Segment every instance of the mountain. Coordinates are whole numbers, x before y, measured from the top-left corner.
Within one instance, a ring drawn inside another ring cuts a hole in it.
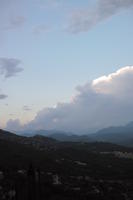
[[[64,132],[66,131],[48,130],[28,131],[23,132],[19,133],[24,136],[28,136],[29,137],[37,135],[41,135],[47,137],[52,138],[59,141],[74,142],[96,142],[94,141],[108,142],[123,145],[131,147],[133,147],[133,122],[131,122],[125,126],[111,127],[105,128],[100,130],[95,133],[91,134],[77,135],[72,133]]]
[[[96,176],[105,176],[105,169],[106,167],[107,176],[115,176],[116,170],[120,176],[122,175],[119,173],[120,163],[122,170],[126,171],[123,175],[127,174],[127,169],[128,167],[133,166],[133,159],[127,159],[123,160],[116,157],[115,152],[125,152],[133,155],[133,149],[114,144],[102,142],[95,142],[91,143],[85,142],[60,142],[54,139],[43,136],[37,135],[32,137],[28,137],[18,136],[15,134],[6,131],[0,130],[0,168],[5,168],[5,166],[20,168],[24,166],[27,167],[31,162],[35,164],[35,166],[40,167],[48,171],[55,171],[62,174],[62,176],[67,176],[68,174],[78,176],[82,174],[87,175],[85,174]],[[113,164],[113,167],[110,175],[108,174],[111,169],[107,167]],[[132,163],[130,164],[127,165],[127,163]],[[113,172],[115,169],[115,173]]]
[[[123,145],[129,146],[133,147],[133,122],[131,122],[125,126],[114,127],[110,127],[108,128],[102,129],[95,133],[90,135],[90,138],[95,141],[111,142],[112,143]]]
[[[53,138],[59,141],[75,142],[91,142],[92,141],[91,138],[90,139],[88,135],[82,135],[80,136],[75,134],[69,135],[64,134],[66,133],[62,134],[64,133],[53,133],[55,134],[50,134],[49,137],[52,138]]]
[[[87,136],[89,135],[78,135],[74,134],[71,132],[60,131],[54,130],[39,130],[35,131],[22,131],[17,134],[24,136],[29,137],[37,135],[39,135],[55,139],[59,141],[78,142],[91,142],[91,139]]]
[[[22,144],[28,146],[32,146],[36,148],[37,149],[43,149],[41,148],[46,149],[55,148],[55,147],[58,142],[54,139],[39,135],[31,136],[32,137],[21,136],[13,133],[7,132],[9,131],[0,130],[0,140],[4,141],[13,142],[18,144]]]
[[[75,199],[79,200],[84,199],[98,199],[96,200],[105,199],[118,199],[123,200],[123,194],[127,193],[130,198],[127,199],[132,199],[133,194],[132,189],[133,181],[133,149],[110,143],[98,142],[89,143],[85,142],[58,142],[57,140],[46,137],[45,136],[37,135],[30,137],[19,136],[15,134],[2,130],[0,130],[0,184],[1,188],[0,193],[0,199],[3,199],[3,193],[6,194],[14,188],[18,197],[14,199],[26,199],[24,200],[33,199],[47,199],[51,200],[56,199],[60,200],[64,199],[69,200]],[[33,198],[34,191],[37,198]]]
[[[37,135],[40,135],[49,137],[51,135],[56,135],[56,134],[68,136],[73,135],[73,133],[69,132],[54,130],[22,130],[24,131],[20,131],[16,132],[16,134],[24,136],[29,137]]]
[[[0,129],[0,141],[4,143],[5,142],[7,142],[11,144],[24,145],[22,146],[32,147],[40,151],[41,150],[50,151],[54,149],[55,150],[64,148],[64,149],[68,148],[72,148],[77,149],[81,148],[81,150],[86,149],[90,151],[92,151],[94,150],[98,152],[101,151],[113,151],[115,150],[120,151],[123,149],[128,151],[128,148],[114,144],[101,142],[88,142],[88,136],[84,135],[85,136],[80,136],[74,135],[68,136],[68,139],[69,138],[73,138],[74,141],[65,141],[62,139],[64,141],[59,141],[55,139],[48,137],[40,135],[36,135],[34,136],[28,137],[17,135],[13,133],[3,130]],[[67,136],[63,135],[56,135],[63,137],[63,136],[67,138],[67,137]],[[77,138],[77,141],[75,142],[76,139],[74,138]],[[61,140],[61,138],[58,139]],[[83,139],[84,141],[81,140]]]

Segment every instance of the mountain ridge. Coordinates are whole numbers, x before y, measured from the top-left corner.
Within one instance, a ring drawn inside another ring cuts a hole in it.
[[[28,131],[21,132],[16,134],[16,136],[22,136],[28,138],[28,137],[31,138],[36,139],[33,137],[37,135],[44,136],[46,140],[46,138],[50,138],[61,142],[96,142],[94,141],[103,142],[108,142],[126,146],[133,147],[133,122],[131,122],[124,126],[114,126],[101,129],[98,131],[94,133],[89,134],[85,134],[81,135],[69,132],[53,130],[44,130],[30,131],[28,134]],[[9,133],[8,131],[7,133]]]

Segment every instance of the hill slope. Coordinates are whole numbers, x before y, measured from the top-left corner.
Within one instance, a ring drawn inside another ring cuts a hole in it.
[[[96,133],[90,135],[90,136],[93,140],[98,141],[110,142],[112,143],[124,145],[133,147],[133,122],[130,123],[125,126],[116,127],[112,127],[106,128],[101,130]]]

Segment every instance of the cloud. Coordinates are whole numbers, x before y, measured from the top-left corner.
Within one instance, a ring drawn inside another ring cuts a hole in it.
[[[25,111],[31,111],[32,110],[29,106],[25,105],[23,107],[24,112]]]
[[[22,62],[20,60],[12,58],[0,58],[0,75],[3,75],[5,78],[9,78],[14,76],[19,73],[23,71],[23,70],[24,69],[19,66]]]
[[[7,123],[7,129],[11,131],[15,130],[16,131],[20,130],[21,125],[19,120],[18,119],[14,120],[10,119]],[[11,116],[14,114],[10,114]]]
[[[0,100],[6,99],[8,96],[4,94],[0,94]]]
[[[18,16],[14,17],[11,17],[8,21],[7,23],[0,27],[0,30],[3,31],[13,30],[17,28],[19,28],[23,26],[26,20],[27,19],[23,16]]]
[[[77,93],[72,100],[68,103],[58,103],[55,107],[45,108],[38,112],[35,118],[30,122],[22,127],[20,126],[21,129],[52,129],[68,131],[76,132],[80,133],[93,132],[101,128],[110,126],[119,125],[125,124],[133,120],[133,86],[132,88],[133,82],[133,66],[128,66],[130,67],[125,67],[107,76],[103,76],[96,79],[82,86],[76,87]],[[9,122],[6,127],[9,128]],[[10,121],[10,124],[14,121]]]
[[[8,25],[4,27],[3,26],[3,30],[7,30],[19,28],[24,25],[25,21],[26,23],[26,18],[23,16],[14,16],[16,17],[12,17],[10,20]]]
[[[23,26],[26,21],[26,17],[23,15],[25,15],[23,10],[23,6],[24,2],[23,3],[16,0],[0,0],[0,29],[1,33],[3,31],[14,30]]]
[[[70,18],[70,23],[68,29],[70,32],[75,33],[84,32],[89,30],[95,26],[99,23],[106,20],[116,14],[120,12],[131,8],[132,6],[133,8],[133,0],[97,0],[97,1],[94,7],[90,8],[90,7],[80,10],[73,12]]]
[[[51,28],[45,25],[39,25],[35,27],[34,26],[33,33],[34,35],[38,35],[43,34],[50,32],[51,29],[49,29]]]

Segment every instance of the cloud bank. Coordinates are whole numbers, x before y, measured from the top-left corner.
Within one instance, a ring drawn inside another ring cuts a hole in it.
[[[97,0],[97,1],[94,7],[92,8],[88,8],[90,7],[81,10],[77,10],[77,11],[72,13],[72,15],[70,19],[70,23],[68,28],[70,32],[75,33],[84,32],[89,30],[95,26],[99,23],[106,20],[116,14],[120,12],[128,9],[132,7],[133,7],[133,0]]]
[[[133,121],[133,100],[132,102],[133,96],[133,66],[127,66],[107,76],[103,76],[96,79],[82,86],[77,86],[77,94],[70,103],[58,103],[56,107],[52,108],[45,108],[38,112],[34,120],[27,124],[19,127],[20,123],[18,120],[14,121],[10,120],[7,124],[7,128],[11,130],[11,128],[15,127],[15,123],[17,124],[17,128],[26,129],[52,129],[68,131],[83,133],[95,131],[101,128],[110,126],[126,124],[130,121]]]
[[[19,65],[21,64],[21,61],[17,59],[11,58],[0,58],[0,75],[2,75],[6,78],[9,78],[18,74],[19,72],[23,71],[23,67],[22,69]]]

